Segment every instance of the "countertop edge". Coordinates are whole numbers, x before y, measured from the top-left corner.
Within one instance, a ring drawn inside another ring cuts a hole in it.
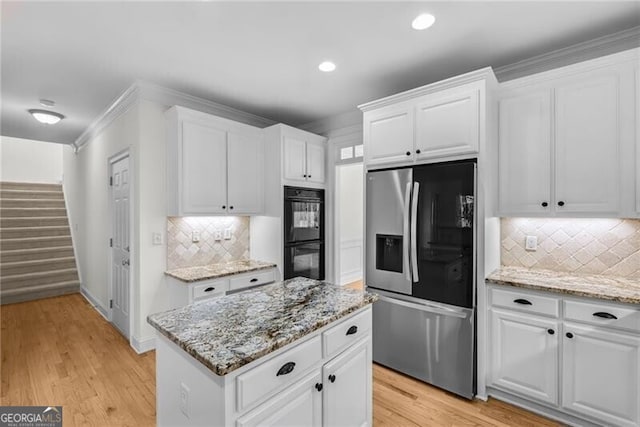
[[[270,265],[265,265],[247,269],[243,269],[235,271],[215,274],[208,275],[193,279],[187,279],[171,272],[171,269],[164,272],[165,275],[176,279],[186,284],[194,283],[202,281],[222,278],[240,274],[269,269],[278,267],[276,264],[268,264]]]
[[[362,302],[322,320],[314,325],[310,330],[296,332],[289,338],[276,343],[273,347],[262,351],[245,358],[241,361],[227,367],[220,367],[212,363],[198,354],[193,348],[180,342],[180,340],[176,335],[161,327],[150,318],[151,315],[147,316],[147,322],[157,331],[186,352],[196,360],[201,363],[215,374],[219,376],[224,376],[267,355],[276,351],[322,328],[343,318],[356,311],[374,303],[378,299],[374,295],[371,300]]]

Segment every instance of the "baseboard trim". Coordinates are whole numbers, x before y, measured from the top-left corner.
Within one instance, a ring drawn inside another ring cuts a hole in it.
[[[98,312],[110,323],[109,314],[106,308],[91,294],[89,290],[82,286],[81,285],[80,290],[81,294]]]
[[[487,394],[491,397],[496,399],[527,410],[534,413],[570,426],[583,427],[597,427],[602,425],[569,414],[537,403],[491,387],[487,387]]]
[[[130,342],[131,347],[135,350],[137,354],[141,354],[155,349],[155,337],[149,337],[138,340],[136,337],[132,336]]]

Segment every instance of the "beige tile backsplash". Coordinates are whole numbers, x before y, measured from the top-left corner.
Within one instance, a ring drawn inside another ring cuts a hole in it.
[[[249,259],[249,217],[167,217],[167,269],[196,266],[245,259]],[[224,238],[224,230],[231,227],[231,239],[216,241],[214,232],[220,231]],[[192,231],[200,232],[200,241],[196,243],[192,242]]]
[[[640,220],[626,219],[585,219],[565,218],[559,219],[537,218],[501,218],[501,265],[547,269],[568,272],[609,275],[636,279],[640,279]],[[538,251],[525,251],[525,239],[527,235],[538,236]]]

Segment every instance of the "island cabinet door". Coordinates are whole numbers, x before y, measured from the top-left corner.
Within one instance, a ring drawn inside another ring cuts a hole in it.
[[[626,426],[640,426],[640,336],[614,332],[607,329],[566,322],[564,326],[563,347],[563,370],[562,405],[565,409],[594,418],[605,425]]]
[[[557,321],[527,314],[498,310],[491,308],[491,366],[490,379],[491,385],[554,405],[558,404],[558,362],[559,358],[558,345],[559,326]]]
[[[278,426],[317,427],[322,426],[322,381],[320,368],[259,406],[255,409],[238,419],[236,423],[237,427],[269,426],[280,427]]]
[[[372,377],[371,346],[371,339],[365,339],[323,366],[323,381],[324,385],[323,398],[323,426],[327,427],[346,426],[370,426],[372,410],[372,391],[371,387]]]

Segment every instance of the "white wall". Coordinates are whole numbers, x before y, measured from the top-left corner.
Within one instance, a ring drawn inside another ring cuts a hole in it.
[[[362,279],[363,267],[363,220],[364,216],[363,197],[363,166],[360,162],[355,164],[340,165],[336,167],[336,177],[335,194],[337,205],[337,223],[338,249],[339,283],[344,284]]]
[[[14,182],[47,183],[61,183],[63,174],[63,151],[65,146],[61,144],[2,136],[0,140],[0,180]]]

